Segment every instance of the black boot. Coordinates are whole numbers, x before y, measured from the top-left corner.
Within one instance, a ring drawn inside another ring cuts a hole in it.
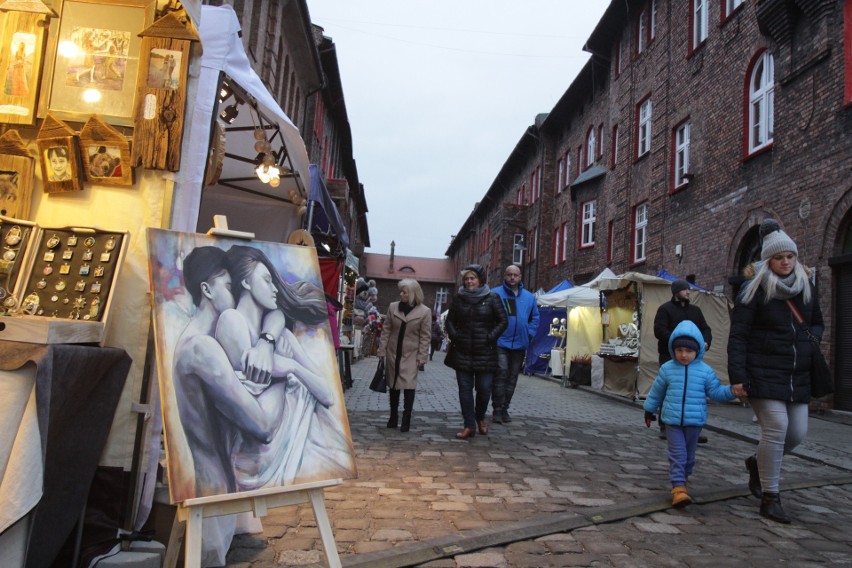
[[[390,409],[390,417],[387,423],[387,428],[396,428],[398,424],[398,411],[400,396],[400,390],[389,389]]]
[[[769,518],[769,519],[780,523],[789,524],[791,520],[784,511],[781,505],[780,494],[778,493],[763,492],[761,500],[760,513],[763,517]]]
[[[403,413],[400,432],[409,432],[411,417],[415,395],[415,389],[405,389],[404,392]]]
[[[750,491],[756,498],[760,499],[762,496],[762,491],[756,458],[753,454],[745,459],[745,465],[749,475],[748,487]]]

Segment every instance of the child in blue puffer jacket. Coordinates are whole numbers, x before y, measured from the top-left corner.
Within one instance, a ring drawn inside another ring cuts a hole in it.
[[[686,491],[686,483],[693,470],[698,439],[707,417],[707,397],[717,401],[730,401],[746,394],[742,385],[723,386],[713,369],[702,361],[704,354],[704,339],[696,324],[686,319],[676,326],[669,339],[669,350],[674,358],[663,364],[648,394],[644,404],[646,427],[656,418],[654,414],[661,406],[660,420],[667,426],[669,473],[672,486],[672,505],[677,508],[683,507],[693,502]]]

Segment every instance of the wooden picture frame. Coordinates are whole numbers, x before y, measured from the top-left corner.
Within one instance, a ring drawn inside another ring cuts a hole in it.
[[[9,217],[17,219],[28,219],[30,212],[33,179],[35,163],[25,143],[16,130],[9,130],[0,137],[0,216]]]
[[[41,82],[45,32],[48,17],[42,14],[18,12],[0,12],[0,71],[3,83],[0,87],[0,123],[32,125],[36,117],[36,103]]]
[[[38,116],[43,117],[49,112],[58,118],[83,122],[96,110],[103,119],[114,124],[132,126],[141,43],[138,33],[150,24],[154,16],[156,0],[114,0],[110,2],[99,2],[95,0],[56,0],[55,8],[62,18],[49,34],[45,64],[45,78]]]
[[[130,143],[119,131],[103,121],[94,114],[86,123],[81,131],[79,136],[81,151],[82,170],[86,180],[97,184],[123,186],[131,186],[133,182],[133,173],[131,165]]]
[[[79,154],[79,141],[74,130],[61,121],[49,114],[43,122],[36,139],[41,167],[43,185],[45,193],[57,193],[81,190],[80,175],[81,170]]]

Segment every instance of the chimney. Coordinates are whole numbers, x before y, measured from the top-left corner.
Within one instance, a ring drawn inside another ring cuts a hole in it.
[[[389,269],[389,273],[393,273],[394,271],[394,266],[395,246],[395,242],[391,240],[390,246]]]

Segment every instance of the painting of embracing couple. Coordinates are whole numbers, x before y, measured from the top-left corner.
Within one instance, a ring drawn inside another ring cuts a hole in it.
[[[166,444],[171,502],[355,476],[354,455],[316,252],[313,248],[275,243],[229,239],[148,228],[149,263],[153,297],[158,371]]]

